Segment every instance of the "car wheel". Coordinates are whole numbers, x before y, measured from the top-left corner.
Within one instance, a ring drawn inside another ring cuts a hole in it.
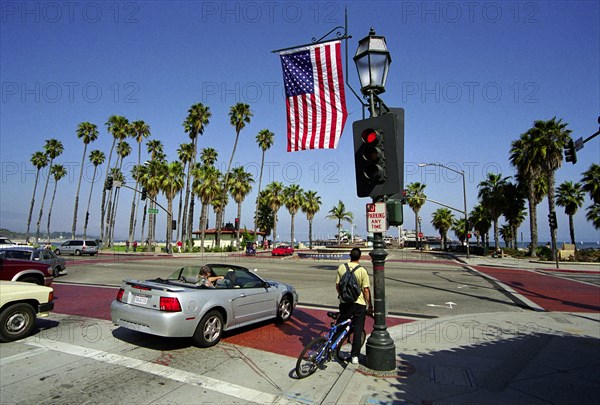
[[[286,294],[282,298],[278,305],[277,318],[278,322],[285,322],[289,320],[292,315],[293,311],[293,305],[292,298]]]
[[[28,335],[34,327],[36,318],[35,310],[31,305],[23,303],[19,303],[6,308],[0,315],[0,341],[8,342],[20,339]]]
[[[203,317],[195,331],[193,338],[194,342],[200,347],[205,348],[216,345],[220,340],[223,330],[223,317],[218,311],[214,310],[209,312]]]
[[[59,274],[61,270],[60,266],[56,266],[53,270],[53,277],[55,278],[59,277]]]
[[[38,279],[34,277],[28,276],[26,276],[16,281],[35,284],[39,285],[43,285],[43,283]]]
[[[80,250],[75,250],[75,256],[80,256],[81,254]]]
[[[61,253],[60,249],[57,249],[53,252],[57,255],[61,255]]]

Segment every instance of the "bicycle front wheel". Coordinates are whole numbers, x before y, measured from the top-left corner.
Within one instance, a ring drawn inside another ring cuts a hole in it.
[[[322,353],[326,345],[327,339],[321,336],[314,339],[304,348],[299,357],[296,364],[296,373],[299,378],[304,378],[313,374],[317,368],[326,358]],[[317,357],[321,356],[320,359]]]
[[[339,362],[346,362],[350,361],[351,355],[352,346],[354,337],[354,333],[350,332],[344,338],[337,346],[335,352],[336,357]],[[361,340],[361,347],[363,346],[366,340],[366,332],[363,328]]]

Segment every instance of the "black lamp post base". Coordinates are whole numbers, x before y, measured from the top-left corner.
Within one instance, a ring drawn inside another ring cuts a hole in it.
[[[380,371],[391,371],[396,369],[396,355],[395,344],[386,330],[382,331],[378,331],[374,330],[371,334],[366,343],[366,366],[370,369]]]

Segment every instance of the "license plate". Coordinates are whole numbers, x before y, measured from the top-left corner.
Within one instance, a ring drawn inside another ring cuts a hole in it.
[[[134,303],[139,304],[146,305],[148,301],[148,297],[136,295],[134,298]]]

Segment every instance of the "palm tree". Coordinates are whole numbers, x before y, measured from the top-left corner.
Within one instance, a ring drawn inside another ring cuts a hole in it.
[[[506,198],[503,214],[508,223],[507,226],[511,227],[510,234],[513,238],[509,241],[510,247],[515,248],[517,247],[517,235],[518,229],[522,222],[524,221],[526,213],[525,208],[525,199],[523,187],[517,183],[507,182],[504,189],[504,194]]]
[[[79,197],[81,182],[83,175],[83,169],[84,167],[88,144],[96,140],[98,136],[98,130],[96,125],[92,123],[88,122],[83,122],[78,125],[76,133],[78,138],[83,140],[84,146],[77,188],[75,199],[73,218],[71,239],[75,239],[78,211]]]
[[[578,209],[582,207],[584,200],[584,192],[580,183],[574,183],[570,181],[565,181],[557,187],[556,194],[557,198],[556,203],[557,205],[565,208],[565,214],[567,214],[569,218],[569,226],[571,243],[575,245],[576,244],[575,239],[574,224],[573,217]]]
[[[55,138],[47,140],[44,146],[45,153],[49,160],[48,167],[52,168],[54,159],[62,154],[64,150],[63,144]],[[49,181],[50,177],[50,172],[48,176],[47,176],[43,195],[37,224],[37,228],[36,232],[35,243],[37,245],[39,241],[41,220],[43,215],[43,210]]]
[[[269,204],[268,195],[268,190],[265,189],[260,192],[258,197],[259,205],[259,209],[255,221],[259,230],[264,232],[263,241],[264,242],[267,236],[271,234],[272,229],[274,222],[274,213]]]
[[[215,164],[218,158],[218,153],[214,148],[206,147],[207,148],[203,148],[201,152],[200,159],[201,164],[207,166],[211,166]]]
[[[265,194],[266,202],[271,209],[273,213],[273,245],[276,246],[277,234],[277,223],[278,211],[281,206],[284,202],[284,194],[283,196],[284,187],[281,182],[271,182],[266,186],[265,190]]]
[[[167,165],[160,179],[160,187],[167,199],[167,229],[166,238],[167,244],[166,248],[168,253],[172,252],[172,220],[173,200],[178,192],[183,188],[184,182],[184,168],[182,163],[178,161],[174,161]]]
[[[533,137],[531,131],[527,131],[521,135],[519,139],[511,142],[510,158],[510,162],[517,170],[516,178],[521,187],[525,189],[528,202],[530,233],[530,244],[529,255],[535,258],[538,242],[537,217],[537,206],[542,200],[547,192],[547,185],[546,178],[541,175],[540,163],[536,161],[537,156],[533,144]]]
[[[294,223],[295,216],[301,207],[303,202],[304,192],[300,186],[296,184],[292,184],[284,189],[284,203],[291,217],[291,237],[290,241],[292,248],[295,242],[294,233],[295,230]]]
[[[194,178],[192,186],[193,194],[199,196],[201,203],[200,229],[201,246],[200,244],[201,253],[204,253],[205,233],[208,215],[208,207],[220,192],[220,182],[221,174],[217,168],[211,165],[203,165],[192,170],[192,174]]]
[[[302,211],[306,214],[309,225],[309,248],[312,249],[312,224],[315,214],[320,210],[321,204],[321,200],[320,196],[318,196],[316,191],[308,190],[304,195],[303,203],[301,207]]]
[[[113,136],[113,140],[110,151],[108,156],[107,169],[105,177],[104,184],[107,184],[107,180],[110,173],[112,156],[117,141],[121,141],[126,138],[129,131],[129,121],[124,116],[113,115],[108,118],[105,124],[108,132]],[[106,188],[103,188],[102,195],[101,208],[100,239],[104,241],[104,224],[107,207],[106,206],[107,192]],[[112,188],[108,193],[109,204],[112,197]],[[110,207],[107,208],[110,212]]]
[[[336,227],[338,231],[337,236],[337,243],[340,244],[341,233],[342,227],[342,221],[349,222],[347,223],[352,223],[353,217],[353,213],[346,210],[344,203],[340,200],[339,200],[337,205],[333,207],[333,208],[329,210],[329,215],[326,216],[327,219],[333,219],[338,221]]]
[[[256,136],[256,141],[262,151],[261,163],[259,179],[258,190],[258,195],[260,195],[261,190],[262,180],[264,165],[265,155],[266,151],[272,147],[274,143],[274,133],[266,129],[262,129]],[[254,234],[256,234],[259,204],[259,199],[257,196],[256,203],[255,213],[254,230]]]
[[[138,147],[137,166],[141,165],[141,145],[144,139],[148,138],[150,135],[150,126],[142,120],[138,120],[131,123],[131,136],[136,140]],[[137,219],[140,198],[141,196],[138,192],[139,181],[136,178],[134,192],[132,197],[128,239],[130,244],[133,242]]]
[[[453,223],[451,228],[454,233],[458,238],[462,245],[464,243],[467,238],[467,232],[468,234],[466,221],[464,217],[462,217],[458,219],[455,219]]]
[[[236,229],[236,244],[239,242],[242,210],[242,203],[252,189],[251,185],[254,181],[251,173],[245,171],[241,165],[233,170],[228,183],[228,189],[231,195],[238,206],[237,213],[238,225]]]
[[[500,226],[500,228],[499,233],[505,243],[505,247],[507,248],[511,247],[510,245],[511,243],[514,239],[513,231],[511,226],[507,224]]]
[[[447,233],[450,228],[454,222],[454,218],[452,212],[448,209],[444,208],[440,208],[433,213],[431,223],[433,226],[439,233],[442,240],[442,250],[446,250],[447,243]]]
[[[125,179],[122,173],[123,159],[131,154],[132,149],[128,142],[122,140],[117,146],[117,155],[118,157],[115,165],[116,171],[119,180],[113,176],[113,180],[124,183]],[[116,187],[114,197],[112,204],[112,209],[109,211],[107,235],[107,246],[110,247],[114,238],[114,231],[116,215],[120,194],[120,187]],[[110,200],[109,205],[110,207]]]
[[[177,150],[179,160],[183,163],[184,167],[184,173],[190,173],[187,169],[193,158],[194,150],[194,146],[192,142],[188,143],[182,143]],[[182,189],[180,192],[180,195],[178,209],[178,225],[179,223],[177,240],[182,240],[184,230],[182,224],[183,195],[186,191]],[[187,177],[186,182],[187,184]]]
[[[490,228],[492,224],[489,213],[481,204],[477,204],[473,209],[470,214],[470,220],[469,222],[473,225],[473,229],[476,231],[477,243],[479,246],[479,238],[481,235],[483,245],[486,246],[489,244],[489,239],[487,236]]]
[[[87,237],[87,229],[89,217],[89,212],[91,201],[93,189],[95,182],[97,169],[99,165],[103,163],[105,159],[105,155],[102,151],[98,150],[92,150],[89,156],[89,161],[93,164],[94,168],[90,189],[86,211],[86,215],[84,223],[84,230],[83,235],[84,241]]]
[[[148,161],[138,169],[139,171],[139,177],[140,183],[146,190],[148,199],[154,201],[161,189],[161,178],[166,170],[167,165],[165,161],[160,159],[153,159]],[[148,223],[148,231],[146,240],[148,248],[154,244],[155,236],[155,224],[156,222],[154,217],[150,216]]]
[[[215,245],[220,248],[221,246],[220,230],[223,224],[224,212],[229,200],[229,197],[227,191],[223,191],[223,183],[217,184],[218,188],[217,194],[210,204],[213,206],[213,211],[215,214],[215,222],[217,226],[217,232],[215,238]]]
[[[164,160],[165,156],[164,151],[164,146],[162,142],[162,141],[154,139],[155,140],[148,140],[146,143],[147,151],[150,155],[151,160]]]
[[[562,119],[557,120],[554,116],[551,120],[545,121],[539,120],[534,122],[534,127],[530,129],[533,140],[534,155],[536,155],[535,161],[539,163],[540,168],[547,179],[548,191],[548,204],[549,212],[555,212],[555,199],[554,195],[555,189],[555,171],[562,166],[563,154],[563,150],[570,139],[571,130],[567,129],[567,123],[562,123]],[[553,259],[556,260],[556,229],[550,227],[551,242]]]
[[[583,173],[582,184],[582,190],[589,193],[590,198],[594,201],[595,204],[600,204],[600,165],[595,163],[590,166],[588,170]]]
[[[415,241],[419,240],[418,235],[421,231],[419,228],[419,220],[418,222],[419,214],[418,216],[420,210],[426,201],[426,196],[424,192],[426,185],[418,182],[408,184],[407,189],[407,202],[409,206],[415,214]]]
[[[26,238],[26,242],[29,243],[29,237],[30,227],[33,211],[35,201],[35,197],[37,188],[40,171],[43,168],[47,166],[49,160],[47,155],[44,152],[38,151],[33,153],[30,161],[36,168],[36,174],[33,192],[31,201],[27,223]]]
[[[495,249],[499,250],[499,237],[498,220],[505,208],[506,204],[506,197],[504,191],[508,177],[502,178],[501,174],[488,173],[486,179],[478,184],[479,189],[478,196],[481,200],[482,205],[489,213],[494,226],[494,233]]]
[[[50,243],[50,231],[51,219],[52,211],[56,193],[58,181],[67,175],[67,171],[63,165],[58,164],[51,167],[50,171],[53,176],[54,180],[54,187],[48,214],[47,231],[48,239],[48,243]]]
[[[600,203],[594,203],[586,209],[587,213],[586,214],[586,219],[591,222],[596,229],[600,229]]]
[[[230,108],[229,116],[231,125],[234,126],[236,133],[234,144],[223,182],[224,201],[226,199],[227,187],[234,156],[236,151],[240,132],[250,120],[253,115],[248,104],[242,103],[238,103]],[[221,223],[217,222],[217,241],[220,241]],[[222,214],[226,206],[223,206],[221,212]]]
[[[191,194],[190,183],[191,177],[190,173],[196,162],[197,144],[197,140],[198,136],[203,134],[206,126],[208,125],[211,114],[209,107],[205,106],[200,102],[191,106],[183,123],[184,130],[192,141],[193,147],[192,159],[188,165],[188,170],[186,178],[184,210],[184,214],[182,220],[182,238],[188,242],[188,246],[191,250],[192,238],[192,227],[194,208],[194,197],[190,201]]]

